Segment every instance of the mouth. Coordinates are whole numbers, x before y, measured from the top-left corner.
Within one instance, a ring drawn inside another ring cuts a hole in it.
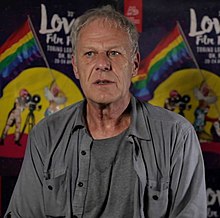
[[[94,84],[99,85],[107,85],[112,84],[115,82],[108,80],[96,80],[94,83]]]

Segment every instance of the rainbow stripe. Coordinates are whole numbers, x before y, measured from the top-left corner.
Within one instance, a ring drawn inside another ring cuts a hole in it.
[[[167,37],[165,37],[147,57],[141,61],[140,68],[137,76],[132,79],[132,86],[131,90],[135,96],[142,100],[147,101],[153,98],[153,93],[157,86],[171,75],[175,70],[180,69],[182,64],[187,60],[191,59],[186,45],[177,25],[176,26]]]
[[[41,56],[35,39],[32,31],[27,20],[18,31],[14,32],[6,41],[0,48],[0,97],[2,96],[2,92],[3,88],[23,70],[29,64],[34,60],[39,57]]]

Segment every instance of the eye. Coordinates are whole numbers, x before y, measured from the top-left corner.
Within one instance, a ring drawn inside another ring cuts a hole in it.
[[[120,52],[116,51],[109,51],[108,54],[109,57],[114,57],[120,55]]]
[[[94,56],[95,53],[92,51],[88,51],[90,52],[86,52],[85,55],[85,56],[89,58]]]

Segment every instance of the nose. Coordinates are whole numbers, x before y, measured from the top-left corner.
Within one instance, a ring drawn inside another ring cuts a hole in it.
[[[108,56],[105,52],[101,52],[103,53],[99,53],[97,56],[96,63],[96,70],[104,71],[108,71],[111,70],[111,64],[110,60]]]

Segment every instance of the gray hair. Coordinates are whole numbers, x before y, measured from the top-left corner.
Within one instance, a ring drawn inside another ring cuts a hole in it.
[[[114,9],[109,5],[98,8],[91,9],[86,12],[75,20],[72,26],[71,35],[70,34],[72,44],[73,54],[75,54],[76,50],[76,45],[79,33],[81,29],[93,21],[99,18],[103,18],[107,21],[114,21],[116,26],[122,28],[128,35],[130,39],[133,53],[134,54],[139,51],[138,41],[139,35],[134,24],[128,19],[123,15]]]

